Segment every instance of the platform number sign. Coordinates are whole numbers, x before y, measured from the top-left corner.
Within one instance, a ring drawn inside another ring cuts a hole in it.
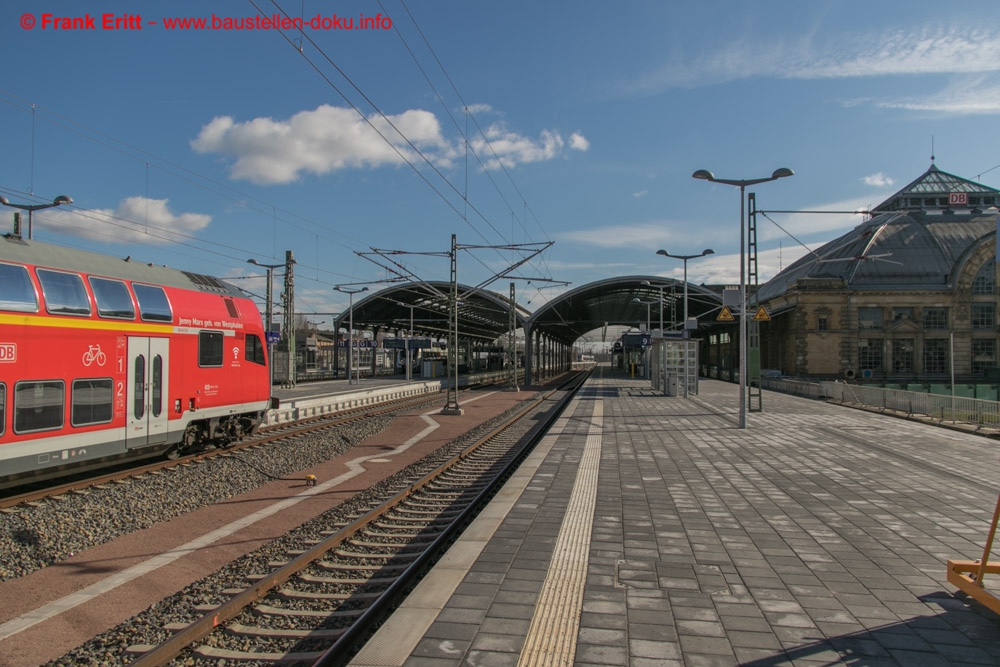
[[[968,193],[964,192],[953,192],[949,194],[949,205],[968,206]]]

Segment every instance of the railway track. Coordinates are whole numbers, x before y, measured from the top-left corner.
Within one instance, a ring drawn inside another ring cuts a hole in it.
[[[269,427],[229,447],[210,450],[170,459],[163,458],[144,462],[133,462],[125,466],[117,466],[111,471],[95,475],[75,476],[62,483],[56,484],[25,485],[27,490],[7,489],[0,498],[0,509],[10,508],[24,503],[37,502],[50,498],[83,491],[88,488],[139,477],[182,465],[187,465],[216,457],[262,446],[282,439],[330,429],[335,429],[367,418],[416,409],[441,401],[439,393],[396,399],[375,405],[362,406],[335,413]],[[465,393],[470,390],[463,390],[459,393]]]
[[[562,386],[542,394],[496,428],[429,473],[410,484],[379,505],[357,512],[342,524],[328,526],[315,541],[287,548],[285,559],[271,562],[269,571],[245,573],[245,588],[223,591],[230,599],[217,607],[192,609],[190,623],[176,623],[163,629],[174,634],[158,646],[136,645],[129,648],[137,666],[166,665],[179,658],[184,664],[251,663],[343,664],[479,511],[555,419],[588,373],[579,373]]]

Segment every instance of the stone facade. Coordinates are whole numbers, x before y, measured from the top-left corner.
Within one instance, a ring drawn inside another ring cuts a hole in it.
[[[999,364],[996,226],[1000,191],[941,172],[932,165],[929,171],[874,210],[872,219],[783,271],[758,292],[771,320],[760,324],[761,366],[796,377],[853,379],[897,383],[948,383],[953,369],[957,381],[983,382]],[[953,193],[964,188],[966,206],[956,206]]]

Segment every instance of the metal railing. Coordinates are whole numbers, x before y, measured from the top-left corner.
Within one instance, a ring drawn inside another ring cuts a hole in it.
[[[924,415],[940,421],[967,424],[980,428],[1000,428],[1000,402],[973,398],[884,388],[833,381],[810,382],[784,379],[762,378],[762,386],[767,389],[808,397],[838,401],[842,403],[854,403],[903,413]]]

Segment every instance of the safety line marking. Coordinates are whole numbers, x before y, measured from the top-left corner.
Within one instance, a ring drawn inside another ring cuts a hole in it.
[[[594,400],[594,409],[581,460],[568,505],[539,598],[518,663],[519,667],[546,665],[573,665],[588,566],[592,524],[596,504],[603,423],[603,400]]]

